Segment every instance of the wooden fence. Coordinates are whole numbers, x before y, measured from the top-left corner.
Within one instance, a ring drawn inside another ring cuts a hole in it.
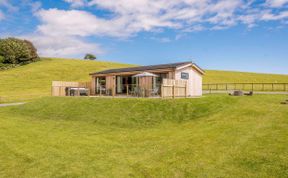
[[[179,80],[167,79],[163,79],[163,82],[161,88],[161,96],[164,97],[173,97],[171,98],[180,97],[187,97],[188,88],[187,81],[185,80]]]
[[[66,96],[66,89],[67,87],[71,87],[86,88],[90,90],[91,86],[91,83],[89,82],[74,82],[58,81],[52,81],[51,95],[54,96]]]
[[[288,90],[288,83],[212,83],[210,84],[203,84],[203,87],[202,87],[204,91],[225,91],[234,90],[253,91],[261,91],[274,92],[272,91],[279,92],[287,92]]]

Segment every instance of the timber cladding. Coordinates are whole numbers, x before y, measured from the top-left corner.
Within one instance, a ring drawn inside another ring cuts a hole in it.
[[[66,96],[66,88],[69,87],[77,87],[86,88],[90,90],[91,90],[91,82],[75,82],[59,81],[52,81],[51,95],[54,96]]]
[[[113,96],[115,96],[115,92],[116,82],[116,77],[114,76],[106,76],[106,89],[110,91],[112,93],[109,93]]]
[[[151,90],[152,88],[152,83],[153,77],[140,77],[139,80],[139,87],[144,89],[145,90]]]
[[[188,88],[188,84],[187,80],[181,80],[167,79],[163,79],[163,83],[161,89],[161,93],[162,97],[173,97],[171,98],[180,97],[187,97]]]

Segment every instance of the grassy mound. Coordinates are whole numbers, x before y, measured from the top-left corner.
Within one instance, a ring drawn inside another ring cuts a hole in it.
[[[159,100],[147,99],[110,99],[88,98],[43,98],[25,105],[0,108],[0,177],[119,177],[288,177],[288,156],[287,137],[288,133],[287,106],[278,104],[286,97],[279,95],[244,97],[233,97],[214,95],[210,95],[199,99]]]
[[[208,116],[222,110],[234,101],[231,98],[219,96],[214,98],[194,99],[194,101],[183,99],[170,100],[152,99],[119,99],[113,98],[109,99],[93,98],[77,98],[71,97],[67,98],[59,97],[47,97],[10,110],[13,115],[19,114],[19,117],[31,117],[41,119],[63,120],[74,121],[82,121],[102,125],[120,127],[150,127],[166,121],[178,122],[178,123]]]

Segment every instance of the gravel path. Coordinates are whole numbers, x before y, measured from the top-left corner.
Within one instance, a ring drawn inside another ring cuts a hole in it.
[[[278,92],[274,91],[276,92],[262,91],[255,91],[252,93],[257,94],[273,94],[271,95],[275,94],[279,94],[283,95],[288,94],[288,92]],[[220,90],[214,91],[216,90],[212,91],[214,90],[208,91],[210,90],[205,90],[204,89],[203,94],[207,94],[214,93],[212,94],[223,93],[229,93],[233,91],[234,90],[228,91],[224,90]],[[245,91],[243,92],[247,92],[249,91]]]
[[[22,103],[10,103],[4,104],[0,104],[0,107],[4,107],[11,106],[22,105],[26,103],[24,102],[20,102]]]

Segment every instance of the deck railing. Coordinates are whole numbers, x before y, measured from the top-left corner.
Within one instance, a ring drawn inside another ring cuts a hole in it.
[[[96,93],[97,95],[101,95],[112,96],[114,92],[115,95],[122,95],[138,97],[151,96],[160,96],[161,85],[156,85],[149,87],[143,87],[139,86],[136,84],[122,84],[119,86],[116,85],[115,87],[107,88],[104,86],[100,86],[96,88]]]

